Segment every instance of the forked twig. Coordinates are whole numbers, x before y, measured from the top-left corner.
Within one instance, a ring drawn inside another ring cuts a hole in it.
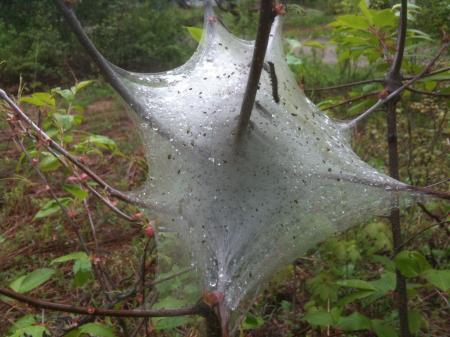
[[[449,42],[445,42],[442,46],[435,57],[431,60],[421,72],[394,91],[384,98],[379,100],[371,107],[363,113],[354,119],[349,121],[343,128],[348,129],[353,127],[359,122],[366,118],[372,113],[391,100],[397,97],[406,89],[411,85],[424,76],[436,62],[440,57],[445,50],[449,47]]]

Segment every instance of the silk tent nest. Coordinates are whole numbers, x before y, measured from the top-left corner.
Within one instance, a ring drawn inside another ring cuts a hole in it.
[[[221,292],[224,296],[224,304],[231,311],[236,311],[279,269],[327,237],[369,220],[375,216],[388,215],[391,209],[425,196],[409,186],[378,171],[360,159],[351,148],[349,130],[352,123],[335,121],[318,109],[299,88],[287,64],[283,50],[282,19],[278,16],[273,24],[265,61],[265,69],[262,74],[249,127],[242,142],[236,143],[237,126],[255,42],[240,39],[229,33],[215,17],[211,7],[206,5],[203,37],[195,53],[184,65],[169,71],[158,73],[138,73],[126,71],[109,63],[91,46],[87,45],[88,51],[101,60],[101,68],[114,87],[129,105],[131,113],[141,133],[149,166],[148,179],[140,189],[131,193],[132,197],[146,205],[145,210],[149,217],[159,220],[159,238],[166,232],[175,233],[178,238],[170,243],[188,254],[188,263],[196,272],[204,290]]]

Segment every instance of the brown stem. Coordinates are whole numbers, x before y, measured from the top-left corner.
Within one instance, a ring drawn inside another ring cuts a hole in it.
[[[395,92],[402,88],[401,73],[400,73],[404,55],[407,27],[407,17],[408,5],[407,0],[402,0],[401,7],[400,21],[397,40],[397,47],[394,61],[387,76],[385,90],[390,93]],[[389,166],[390,174],[394,179],[399,180],[399,164],[396,107],[400,97],[397,95],[387,102],[386,108],[387,116],[387,135],[389,158]],[[400,334],[401,337],[410,337],[408,310],[408,303],[406,282],[405,278],[397,268],[396,271],[396,304],[399,316]],[[392,202],[392,209],[390,215],[391,229],[393,237],[393,246],[395,255],[399,253],[402,249],[402,236],[400,216],[400,211],[398,203],[398,196],[394,196]]]
[[[385,83],[385,79],[367,79],[369,80],[365,80],[348,83],[331,86],[327,87],[319,88],[304,89],[305,92],[314,92],[329,91],[348,88],[361,85],[375,83],[381,83],[379,84]],[[450,70],[450,67],[446,67],[432,72],[427,73],[421,78],[425,78],[439,74]],[[416,76],[406,76],[405,75],[404,80],[410,80],[414,78]]]
[[[419,94],[431,96],[436,97],[450,97],[450,94],[438,93],[428,91],[420,90],[412,88],[407,88],[408,91]]]
[[[198,304],[190,307],[171,309],[143,310],[119,310],[102,308],[84,307],[53,302],[42,300],[26,295],[4,288],[0,288],[0,294],[18,301],[40,309],[45,309],[55,311],[92,316],[111,317],[134,318],[157,317],[173,317],[184,316],[201,315],[202,312]]]
[[[439,69],[432,72],[430,72],[426,73],[423,77],[424,78],[430,77],[444,72],[450,71],[450,67],[444,67],[446,68]],[[413,78],[415,76],[406,76],[405,79],[408,80]],[[438,79],[437,81],[439,81]]]
[[[387,104],[388,143],[389,155],[389,163],[390,175],[398,181],[399,177],[398,150],[396,111],[397,102],[392,101]],[[399,270],[396,270],[396,305],[399,313],[400,329],[400,333],[401,337],[410,337],[408,318],[408,305],[406,284],[406,280]],[[394,255],[398,254],[401,250],[402,246],[402,237],[400,219],[400,211],[398,205],[398,198],[394,196],[393,207],[390,214],[391,229],[393,237]]]
[[[378,90],[377,92],[373,92],[356,97],[350,98],[342,102],[329,106],[325,107],[324,110],[328,110],[336,108],[347,104],[362,100],[370,97],[375,96],[379,94]]]
[[[356,86],[373,83],[384,83],[384,79],[367,79],[369,80],[365,80],[354,82],[343,84],[328,87],[318,88],[304,89],[304,91],[311,92],[330,91],[334,90],[347,88],[351,87]]]
[[[258,28],[250,71],[240,113],[237,135],[238,140],[240,140],[246,131],[248,126],[255,101],[257,91],[266,52],[270,35],[271,27],[275,17],[273,6],[273,0],[261,0],[260,7],[260,14]]]

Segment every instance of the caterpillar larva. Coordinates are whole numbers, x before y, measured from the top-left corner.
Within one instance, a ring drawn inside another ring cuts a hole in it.
[[[280,102],[280,98],[278,92],[278,79],[275,70],[275,66],[273,62],[268,61],[269,69],[269,74],[271,79],[272,91],[272,95],[275,102],[278,103]]]

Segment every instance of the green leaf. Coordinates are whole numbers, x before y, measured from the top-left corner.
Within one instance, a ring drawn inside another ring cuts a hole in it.
[[[364,17],[355,15],[341,15],[343,16],[339,16],[335,22],[331,23],[331,25],[336,27],[351,28],[359,30],[367,31],[369,27],[369,22]]]
[[[17,292],[21,293],[25,293],[34,289],[38,287],[46,282],[54,275],[55,271],[54,269],[46,268],[41,268],[34,271],[26,275],[22,276],[15,280],[8,286],[12,289]]]
[[[429,80],[424,82],[423,83],[423,84],[425,88],[426,91],[430,91],[430,92],[434,90],[437,86],[438,83],[435,81]]]
[[[331,313],[323,311],[317,311],[319,312],[310,313],[306,314],[303,318],[303,320],[304,320],[310,324],[316,326],[325,326],[332,325],[333,323],[333,319],[331,315]]]
[[[32,337],[42,337],[50,335],[49,331],[48,330],[45,326],[39,325],[31,325],[16,330],[12,335],[11,335],[7,337],[25,337],[23,336]]]
[[[74,94],[71,90],[67,89],[64,89],[56,88],[51,91],[61,96],[64,100],[70,103],[71,102],[75,99]]]
[[[356,331],[360,330],[369,329],[371,326],[371,321],[365,316],[357,312],[355,312],[349,316],[340,318],[337,324],[339,327],[345,331]]]
[[[71,194],[76,198],[82,201],[86,199],[88,196],[88,192],[79,186],[78,185],[68,184],[64,184],[63,187],[65,191]]]
[[[20,102],[25,103],[27,103],[40,107],[44,106],[55,107],[56,104],[55,99],[51,94],[43,92],[38,92],[28,96],[22,97],[20,101]]]
[[[429,282],[429,283],[446,292],[450,290],[450,270],[443,270],[429,269],[424,272],[421,276]]]
[[[74,277],[74,286],[77,287],[81,287],[85,285],[89,280],[91,277],[91,272],[92,266],[90,260],[76,260],[73,267]]]
[[[386,256],[378,255],[373,255],[372,258],[373,261],[377,263],[382,264],[385,269],[389,271],[394,271],[395,269],[395,265],[393,261],[387,257]]]
[[[79,329],[74,329],[72,330],[66,334],[64,334],[64,337],[80,337],[81,333]]]
[[[65,131],[69,130],[74,126],[75,122],[75,116],[73,115],[66,114],[54,113],[52,117],[60,128],[61,128]]]
[[[373,320],[371,321],[372,325],[372,328],[378,337],[398,337],[398,335],[395,329],[390,325],[381,320]]]
[[[85,88],[95,82],[93,81],[95,80],[86,80],[78,83],[74,86],[71,89],[71,90],[74,94],[75,95],[81,90]]]
[[[384,295],[391,291],[395,290],[396,281],[396,277],[395,273],[391,272],[387,272],[383,273],[379,279],[371,281],[370,283],[376,288],[377,292],[377,294],[382,295]]]
[[[250,313],[248,313],[242,323],[242,329],[245,330],[255,329],[260,327],[264,324],[264,320],[262,317],[254,315]]]
[[[79,327],[79,330],[81,334],[87,334],[93,337],[116,337],[116,336],[112,327],[103,324],[97,323],[88,323]]]
[[[359,7],[364,16],[366,17],[370,24],[374,23],[373,22],[373,18],[372,14],[367,5],[365,0],[361,0],[359,4]]]
[[[89,256],[84,252],[76,252],[66,255],[62,256],[51,261],[51,264],[68,262],[71,261],[75,261],[72,269],[74,276],[73,285],[76,287],[81,287],[85,285],[91,278],[91,274],[92,266]]]
[[[344,306],[348,304],[353,302],[353,301],[361,299],[366,298],[374,294],[374,292],[370,290],[364,290],[366,291],[361,291],[355,292],[340,299],[338,303],[340,306]]]
[[[113,151],[117,148],[115,141],[110,138],[106,136],[100,135],[90,135],[86,140],[86,142],[92,143],[98,147]]]
[[[426,34],[426,33],[416,29],[408,29],[407,31],[410,36],[410,38],[420,39],[421,40],[425,40],[433,42],[435,40],[428,34]]]
[[[171,329],[184,325],[188,324],[190,320],[186,317],[166,317],[164,318],[154,319],[154,324],[156,329],[158,330],[162,330]]]
[[[186,317],[163,317],[159,318],[153,318],[152,321],[156,329],[159,330],[171,329],[179,326],[187,324],[190,320]],[[170,308],[175,308],[184,306],[186,304],[180,300],[170,296],[168,296],[154,305],[153,308],[157,309]]]
[[[373,24],[378,27],[382,28],[387,27],[395,27],[397,24],[397,18],[394,13],[390,10],[388,9],[384,9],[386,10],[376,11],[373,16]]]
[[[54,214],[60,211],[60,207],[57,201],[55,200],[50,200],[50,201],[43,205],[39,211],[37,213],[34,218],[35,219],[40,219]],[[58,200],[63,206],[67,206],[72,200],[71,198],[58,198]]]
[[[57,258],[51,261],[50,264],[61,263],[62,263],[74,260],[89,260],[89,256],[84,252],[74,252]]]
[[[325,47],[325,45],[319,42],[314,40],[309,40],[311,41],[307,41],[303,44],[306,46],[308,46],[314,48],[324,49]]]
[[[45,172],[48,172],[56,170],[61,164],[57,157],[56,158],[53,154],[46,152],[42,152],[43,156],[38,165],[41,170]]]
[[[409,329],[411,333],[416,334],[424,323],[423,317],[420,311],[414,310],[408,312],[408,317]]]
[[[203,33],[203,29],[198,27],[189,27],[187,26],[185,27],[190,34],[193,39],[199,43],[201,41]]]
[[[36,323],[36,320],[34,316],[32,315],[26,315],[21,317],[17,320],[17,321],[13,323],[12,327],[10,328],[9,333],[13,333],[18,329],[20,329],[31,325]]]
[[[359,289],[360,290],[367,290],[374,291],[377,289],[372,284],[366,281],[357,279],[351,279],[349,280],[345,280],[337,281],[336,284],[343,287]]]
[[[424,256],[420,253],[416,251],[402,251],[395,257],[394,262],[396,266],[405,277],[415,277],[427,270],[432,268]]]

